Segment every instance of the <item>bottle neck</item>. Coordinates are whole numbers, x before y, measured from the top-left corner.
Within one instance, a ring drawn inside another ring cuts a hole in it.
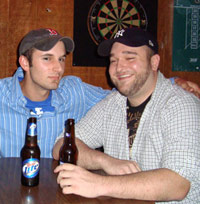
[[[75,144],[75,135],[74,124],[74,120],[72,119],[68,119],[67,124],[66,122],[64,137],[65,143],[68,143]]]
[[[37,135],[33,136],[28,135],[26,136],[25,145],[28,146],[37,146]]]
[[[30,146],[37,146],[37,124],[36,126],[37,119],[34,117],[32,117],[28,119],[27,128],[26,134],[25,145]]]
[[[66,132],[65,131],[64,139],[65,145],[66,143],[69,144],[74,144],[75,143],[74,140],[73,134]]]

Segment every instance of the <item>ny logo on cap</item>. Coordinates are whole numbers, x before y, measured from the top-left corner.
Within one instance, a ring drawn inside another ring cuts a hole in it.
[[[126,31],[123,29],[121,30],[120,30],[115,34],[114,38],[122,37],[124,32]]]
[[[149,45],[152,47],[154,47],[154,45],[152,41],[150,39],[149,41]]]
[[[49,28],[45,30],[48,30],[50,35],[58,35],[57,31],[56,31],[52,29]]]

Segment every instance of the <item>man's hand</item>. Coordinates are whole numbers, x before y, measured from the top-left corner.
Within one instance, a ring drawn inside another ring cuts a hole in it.
[[[111,158],[106,159],[108,160],[107,162],[106,161],[104,166],[103,164],[103,169],[107,174],[112,175],[121,175],[134,173],[142,171],[141,170],[137,163],[133,161],[123,160],[121,160],[113,158],[109,157]],[[107,163],[108,162],[108,165]]]
[[[199,98],[200,98],[200,88],[196,83],[189,81],[187,81],[181,78],[176,78],[175,81],[176,84],[180,86],[184,89],[192,93]]]
[[[92,198],[100,196],[101,192],[103,189],[101,184],[104,180],[105,176],[101,176],[90,172],[81,167],[71,164],[64,164],[57,166],[54,171],[54,173],[58,173],[57,182],[60,186],[62,188],[62,192],[65,194],[75,194],[90,198]]]

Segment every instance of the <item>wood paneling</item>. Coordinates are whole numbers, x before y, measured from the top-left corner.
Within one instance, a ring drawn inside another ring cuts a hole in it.
[[[9,15],[8,8],[9,6],[8,1],[3,0],[3,1],[0,2],[0,49],[1,47],[0,56],[0,78],[2,78],[8,76],[7,70],[8,68],[8,57],[9,53],[8,44],[8,29]]]
[[[73,37],[73,13],[74,7],[73,0],[0,0],[0,45],[1,49],[0,58],[0,78],[11,76],[17,68],[17,48],[20,41],[25,34],[30,30],[42,27],[48,28],[46,27],[54,28],[63,35]],[[159,52],[161,56],[160,70],[168,77],[173,76],[179,76],[199,83],[200,73],[192,72],[172,72],[171,65],[172,67],[172,34],[173,12],[173,0],[163,1],[164,0],[159,0],[158,11],[158,39],[160,46]],[[109,88],[106,76],[106,67],[72,67],[72,53],[67,58],[66,69],[64,75],[75,75],[79,77],[85,82],[105,88]]]

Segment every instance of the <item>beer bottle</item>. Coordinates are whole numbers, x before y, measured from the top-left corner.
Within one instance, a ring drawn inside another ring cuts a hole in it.
[[[77,160],[77,157],[78,153],[77,148],[75,144],[75,138],[74,123],[74,119],[68,119],[65,123],[64,139],[63,144],[60,149],[59,154],[59,162],[60,164],[67,163],[76,164]]]
[[[32,117],[28,119],[27,124],[26,136],[25,140],[25,144],[21,150],[22,169],[21,170],[21,183],[26,186],[35,186],[39,184],[39,179],[40,159],[40,149],[38,145],[37,144],[37,119],[34,117]]]

